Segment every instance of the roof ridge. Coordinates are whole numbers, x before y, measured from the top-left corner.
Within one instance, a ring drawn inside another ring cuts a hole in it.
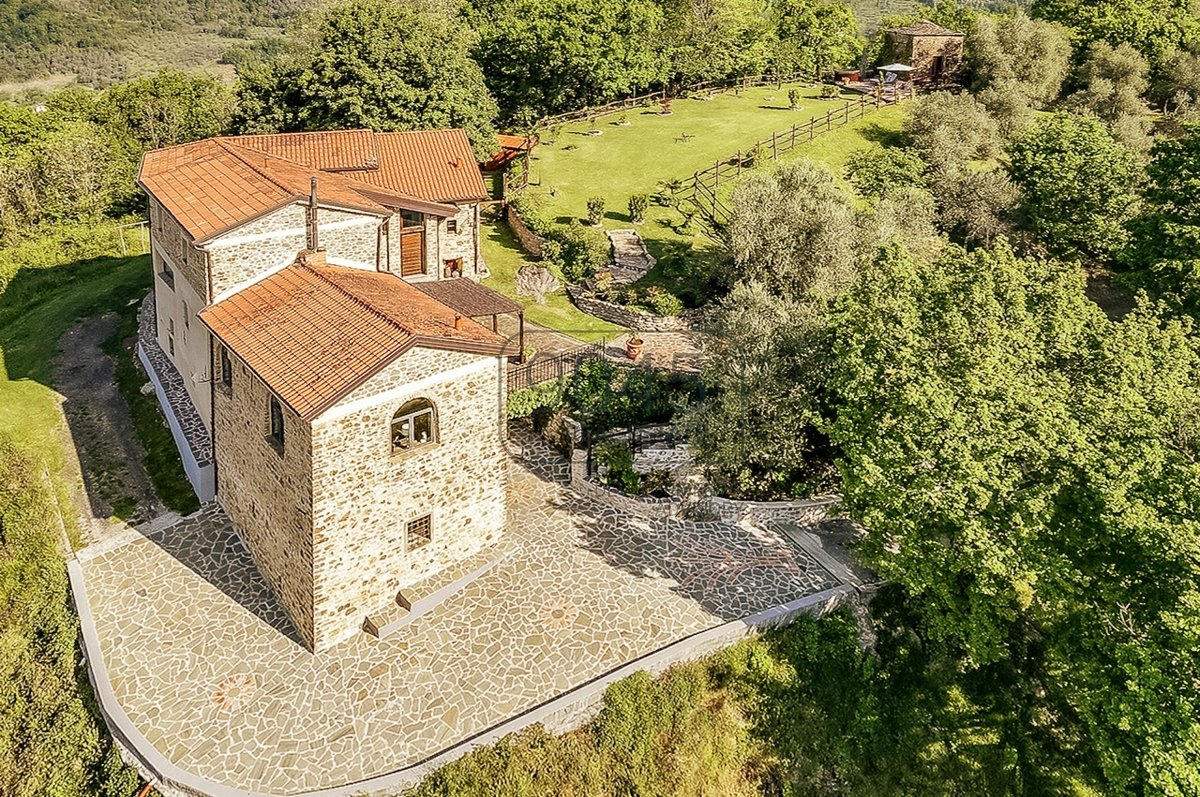
[[[273,157],[264,152],[259,152],[246,147],[228,142],[225,137],[218,137],[213,139],[217,144],[250,169],[277,187],[287,195],[298,198],[302,198],[277,179],[269,174],[266,169],[261,169],[249,161],[239,150],[252,152],[264,158]],[[304,169],[303,165],[285,158],[276,158]]]
[[[416,333],[411,329],[403,325],[362,297],[348,290],[344,287],[321,273],[321,268],[331,268],[328,266],[318,267],[297,259],[296,264],[321,280],[343,295],[395,328],[408,335],[416,337]]]

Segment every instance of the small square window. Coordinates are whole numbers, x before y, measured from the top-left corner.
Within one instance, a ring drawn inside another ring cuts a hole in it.
[[[405,534],[407,551],[415,550],[429,544],[432,539],[432,515],[426,515],[406,522]]]
[[[448,233],[453,234],[457,234],[459,230],[458,225],[458,220],[453,218],[448,220],[447,225],[447,229]]]

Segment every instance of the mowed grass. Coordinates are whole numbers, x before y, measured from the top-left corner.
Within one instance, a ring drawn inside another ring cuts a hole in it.
[[[621,114],[571,124],[541,134],[544,142],[533,151],[530,193],[541,198],[546,216],[563,223],[586,216],[587,198],[600,195],[606,202],[605,227],[628,226],[627,204],[632,194],[653,194],[663,180],[684,179],[719,160],[725,160],[771,134],[806,122],[842,105],[844,99],[819,100],[817,88],[786,84],[783,88],[761,87],[719,94],[710,100],[675,99],[670,116],[661,115],[659,106],[635,108],[623,115],[629,126],[620,126]],[[788,109],[788,91],[794,88],[804,95],[797,110]],[[586,135],[592,128],[602,130],[601,136]],[[688,141],[679,140],[687,133]]]
[[[603,338],[612,338],[624,332],[621,328],[578,310],[564,293],[560,292],[547,296],[545,305],[539,304],[530,297],[517,295],[515,288],[516,274],[520,267],[533,260],[523,249],[505,222],[493,220],[482,227],[481,250],[492,275],[482,283],[523,303],[526,320],[574,337],[584,342],[593,342]]]
[[[52,364],[60,337],[81,319],[119,310],[144,296],[150,286],[149,258],[143,257],[96,257],[52,264],[34,262],[0,264],[5,270],[0,279],[0,438],[10,439],[18,449],[44,466],[55,482],[63,506],[68,505],[65,483],[60,477],[66,462],[62,445],[62,398],[52,387]],[[72,513],[63,513],[68,525],[74,520]]]

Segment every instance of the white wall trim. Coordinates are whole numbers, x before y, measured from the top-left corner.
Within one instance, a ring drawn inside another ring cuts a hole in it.
[[[479,360],[448,370],[435,373],[421,379],[410,382],[379,394],[336,405],[312,421],[314,428],[319,425],[337,420],[357,412],[380,404],[411,396],[439,384],[465,377],[483,373],[495,367],[494,358],[482,354]]]

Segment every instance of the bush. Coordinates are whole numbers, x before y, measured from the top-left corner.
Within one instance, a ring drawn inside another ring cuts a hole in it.
[[[924,185],[925,162],[910,150],[890,147],[871,147],[854,152],[847,161],[847,172],[850,180],[859,194],[870,199],[880,199],[900,189]]]
[[[649,205],[649,198],[647,194],[633,194],[628,201],[628,209],[631,221],[635,224],[641,224],[645,218],[645,213]]]
[[[511,419],[521,418],[530,416],[541,408],[557,408],[563,404],[567,385],[570,377],[564,377],[559,379],[522,389],[513,391],[509,394],[507,402],[507,417]]]
[[[578,221],[573,221],[569,226],[555,229],[552,235],[561,248],[558,252],[558,260],[554,261],[560,268],[564,277],[569,281],[575,283],[583,282],[589,279],[608,262],[609,250],[605,237],[597,230],[584,228]],[[543,248],[543,258],[547,253]]]
[[[800,107],[800,94],[799,89],[793,88],[788,91],[789,108],[794,110]]]
[[[641,477],[633,468],[633,451],[625,444],[609,440],[593,447],[593,456],[599,467],[600,483],[630,495],[639,495],[641,484]]]
[[[604,216],[606,202],[604,198],[600,196],[588,197],[586,204],[587,210],[587,219],[590,224],[594,226],[599,226],[603,220]]]
[[[543,214],[542,203],[534,199],[532,195],[526,194],[519,194],[508,200],[508,207],[510,212],[515,212],[528,229],[541,238],[548,238],[553,233],[554,225]]]
[[[677,316],[682,313],[684,308],[683,303],[679,298],[662,287],[652,286],[645,290],[643,297],[644,304],[654,313],[661,316]]]

